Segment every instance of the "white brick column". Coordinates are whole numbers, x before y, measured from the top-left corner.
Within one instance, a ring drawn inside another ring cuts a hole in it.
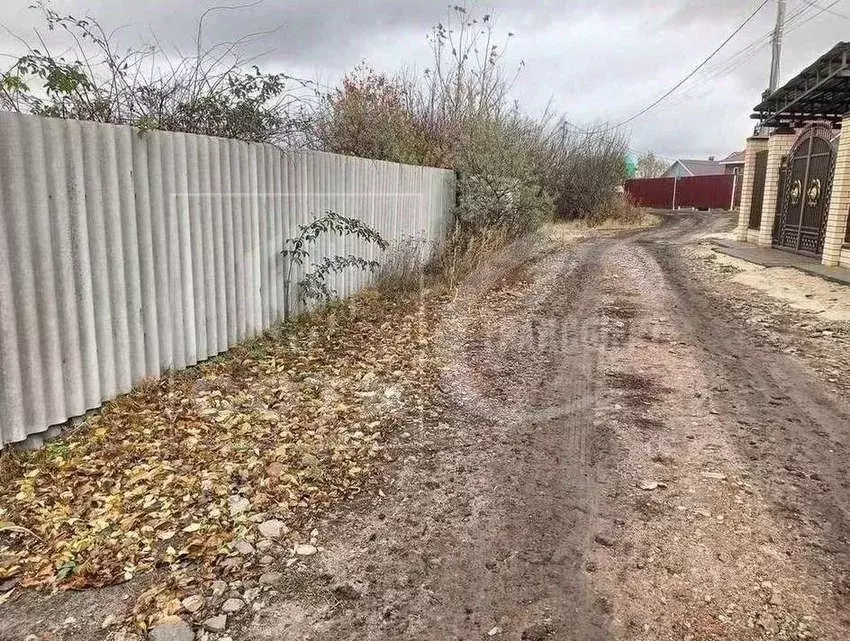
[[[822,260],[824,265],[835,266],[839,264],[842,246],[844,242],[850,207],[850,114],[846,114],[842,122],[842,128],[839,141],[829,207],[827,217]]]
[[[768,138],[763,136],[754,136],[747,139],[745,151],[743,176],[741,177],[742,183],[741,200],[737,227],[735,231],[735,238],[739,241],[746,241],[751,209],[755,174],[756,154],[768,148]]]
[[[782,159],[791,149],[796,139],[796,133],[785,130],[778,130],[769,136],[768,143],[768,154],[766,170],[764,195],[760,227],[757,244],[768,247],[772,246],[772,234],[776,211],[777,202],[781,187],[779,183],[780,168]]]

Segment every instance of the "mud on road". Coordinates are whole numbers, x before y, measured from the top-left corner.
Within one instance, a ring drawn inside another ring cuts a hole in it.
[[[467,286],[445,314],[442,337],[447,418],[436,428],[412,429],[393,489],[319,528],[334,533],[298,585],[260,611],[244,634],[252,639],[528,639],[591,640],[850,639],[850,489],[847,470],[850,421],[845,382],[834,377],[836,363],[843,367],[849,336],[839,328],[822,333],[817,320],[727,281],[688,251],[717,220],[698,213],[668,220],[659,230],[596,237],[548,251]],[[755,313],[773,319],[765,325],[747,321]]]
[[[688,251],[718,219],[696,213],[669,220],[658,230],[592,238],[554,249],[467,287],[447,310],[442,331],[447,419],[435,429],[412,428],[395,484],[380,500],[364,503],[320,529],[335,533],[299,583],[257,614],[244,636],[255,639],[575,640],[850,639],[850,489],[848,477],[850,417],[846,381],[834,378],[836,363],[844,367],[849,335],[838,327],[822,333],[814,319],[727,281]],[[773,319],[766,326],[747,322],[754,310]]]
[[[221,633],[201,633],[201,638],[300,641],[612,640],[679,641],[782,639],[850,640],[850,440],[850,331],[731,281],[700,245],[708,232],[726,229],[729,220],[706,213],[668,216],[659,229],[564,238],[506,255],[504,261],[466,284],[442,315],[437,359],[442,362],[443,419],[405,427],[386,485],[318,525],[320,552],[283,572],[281,584]]]

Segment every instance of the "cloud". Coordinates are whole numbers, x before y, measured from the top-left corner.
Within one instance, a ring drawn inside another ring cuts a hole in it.
[[[526,63],[513,91],[525,110],[538,114],[550,104],[577,123],[619,122],[640,111],[684,76],[741,23],[756,5],[731,0],[677,1],[661,4],[653,0],[579,0],[567,3],[561,1],[496,0],[474,3],[476,13],[494,12],[499,29],[514,31],[506,61],[513,66]],[[250,42],[248,55],[261,55],[263,66],[335,84],[345,72],[364,59],[377,69],[393,72],[412,67],[422,70],[431,62],[426,36],[433,25],[447,19],[449,4],[438,0],[267,0],[242,9],[212,11],[205,21],[204,42],[226,42],[244,35],[275,30]],[[767,37],[774,23],[773,3],[769,4],[708,66],[667,100],[628,126],[635,150],[651,150],[667,158],[719,156],[741,147],[754,126],[748,115],[768,82],[769,48]],[[123,42],[139,43],[155,32],[162,43],[185,52],[194,51],[197,20],[205,8],[241,3],[233,0],[199,2],[180,0],[121,3],[104,0],[55,0],[55,9],[77,15],[93,14],[107,27],[123,27],[119,35]],[[802,0],[789,2],[789,22],[783,54],[783,79],[789,78],[844,36],[849,21],[817,10]],[[10,0],[0,10],[0,22],[16,33],[29,34],[38,17],[26,8],[30,0]],[[0,51],[14,53],[19,45],[8,35],[0,35]]]

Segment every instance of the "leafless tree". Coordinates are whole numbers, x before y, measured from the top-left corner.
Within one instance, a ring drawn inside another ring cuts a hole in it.
[[[652,152],[647,152],[640,155],[637,160],[635,178],[656,178],[661,176],[669,166],[670,163],[658,157]]]

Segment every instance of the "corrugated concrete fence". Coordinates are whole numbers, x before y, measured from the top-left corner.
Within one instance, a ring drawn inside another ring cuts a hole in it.
[[[128,127],[1,113],[0,122],[0,445],[22,441],[39,442],[37,435],[128,390],[142,378],[193,365],[261,332],[284,315],[284,240],[297,234],[297,226],[329,209],[365,220],[392,242],[411,237],[434,242],[445,232],[454,201],[455,179],[452,172],[306,151],[283,152],[275,146],[168,132],[140,132]],[[352,253],[373,259],[380,250],[350,238],[324,238],[315,256]],[[333,282],[341,295],[351,294],[367,282],[368,275],[350,269]]]

